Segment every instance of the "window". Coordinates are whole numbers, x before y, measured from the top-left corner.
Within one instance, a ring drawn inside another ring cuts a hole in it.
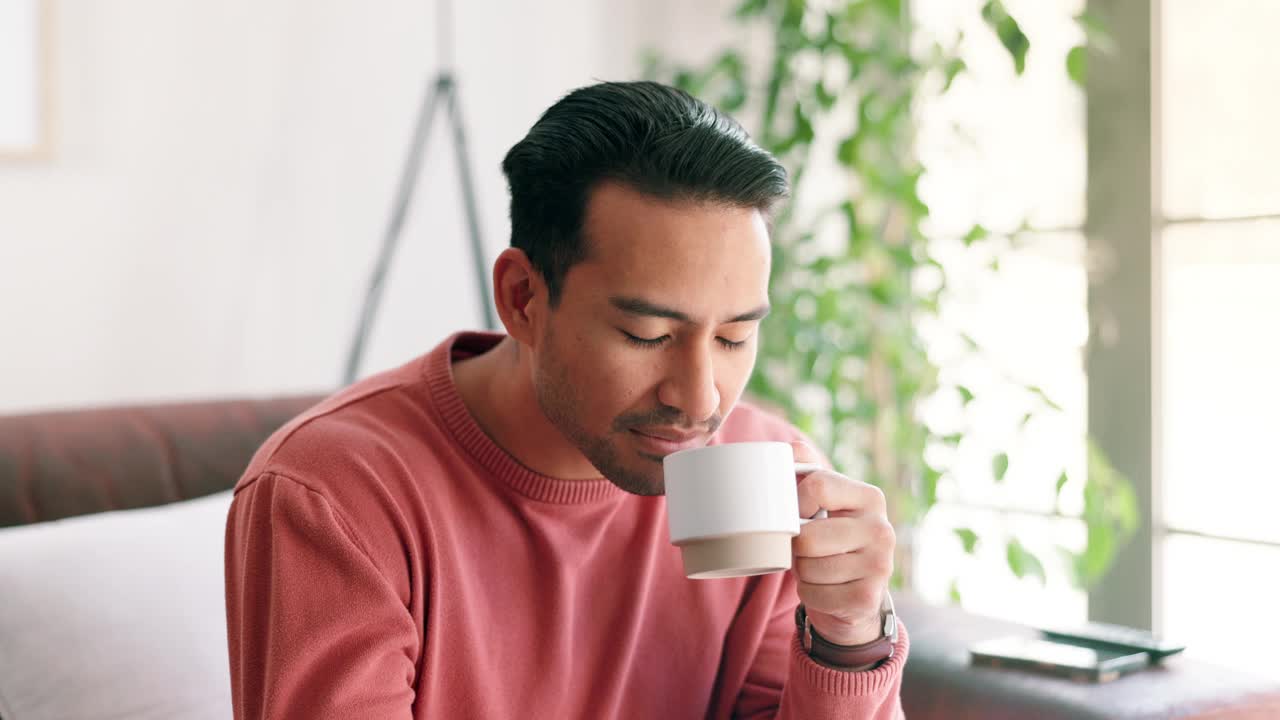
[[[1159,219],[1156,234],[1160,297],[1157,317],[1162,378],[1157,391],[1157,497],[1163,497],[1157,513],[1157,616],[1164,631],[1189,643],[1188,653],[1280,679],[1280,666],[1266,649],[1280,642],[1280,587],[1275,580],[1280,574],[1280,450],[1280,225],[1280,130],[1280,93],[1275,91],[1280,62],[1273,31],[1280,26],[1280,3],[1257,0],[1167,0],[1158,6],[1157,102],[1153,107],[1160,130],[1156,179]],[[1248,643],[1233,636],[1238,619],[1251,623]]]
[[[958,448],[930,447],[930,461],[946,471],[938,486],[939,501],[919,530],[913,580],[917,593],[932,602],[946,602],[955,588],[965,609],[1033,624],[1058,624],[1086,620],[1087,595],[1072,586],[1060,548],[1082,550],[1086,533],[1081,519],[1085,453],[1086,389],[1082,353],[1088,334],[1084,222],[1086,166],[1084,94],[1068,77],[1062,59],[1085,37],[1073,18],[1083,10],[1083,0],[1045,3],[1040,0],[1005,0],[1034,47],[1021,77],[1015,73],[1011,57],[981,20],[981,0],[920,0],[911,6],[923,33],[947,44],[963,31],[962,55],[968,69],[945,96],[921,108],[920,153],[929,172],[922,181],[922,194],[929,205],[931,250],[947,270],[949,282],[939,322],[921,328],[944,385],[959,384],[974,393],[969,403],[943,392],[921,408],[934,430],[966,434]],[[1014,537],[1043,563],[1046,581],[1013,577],[1006,562],[1006,543]],[[992,231],[992,238],[967,248],[960,239],[977,223]],[[1008,473],[997,483],[992,472],[992,457],[1007,452]],[[973,529],[980,539],[970,556],[954,530]],[[1039,386],[1062,410],[1049,410],[1024,388]],[[956,331],[972,337],[982,349],[982,358],[967,352]],[[1054,482],[1065,469],[1070,479],[1059,501]]]
[[[921,140],[936,238],[958,237],[974,222],[1004,233],[1024,215],[1037,231],[999,252],[1001,272],[983,272],[987,258],[938,246],[955,288],[944,309],[944,324],[960,326],[989,348],[1000,372],[1044,388],[1064,412],[1020,430],[1006,426],[1020,403],[983,369],[953,360],[945,333],[925,327],[945,381],[970,385],[976,398],[967,411],[944,399],[924,408],[930,421],[946,425],[969,413],[969,438],[943,459],[965,482],[939,484],[939,504],[920,530],[914,580],[923,597],[943,603],[956,579],[965,608],[1034,624],[1092,619],[1150,627],[1188,643],[1190,656],[1280,678],[1268,649],[1280,642],[1280,583],[1280,385],[1280,175],[1273,168],[1280,155],[1280,56],[1272,37],[1280,22],[1280,3],[1259,0],[1089,0],[1089,11],[1101,18],[1115,48],[1092,65],[1085,94],[1066,82],[1060,59],[1081,37],[1074,21],[1084,2],[1006,2],[1032,42],[1025,76],[1015,78],[1001,49],[980,27],[966,28],[965,57],[972,75],[943,103],[923,109]],[[1078,492],[1086,427],[1137,488],[1144,526],[1108,578],[1086,596],[1070,587],[1054,546],[1077,548],[1083,543]],[[1014,534],[1045,561],[1047,584],[1012,579],[1002,560],[1004,534]],[[927,34],[966,20],[967,4],[924,0],[912,5]],[[1017,482],[1060,465],[1073,477],[1060,503]],[[969,557],[951,530],[971,525],[994,542]],[[940,142],[951,122],[977,118],[967,146]],[[991,452],[1008,449],[1009,471],[1004,483],[988,482]],[[1241,621],[1250,623],[1248,643],[1235,636]]]

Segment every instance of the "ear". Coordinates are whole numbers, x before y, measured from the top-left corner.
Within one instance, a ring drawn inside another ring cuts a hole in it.
[[[522,250],[509,247],[502,252],[494,263],[492,281],[496,309],[508,335],[527,346],[534,346],[539,337],[538,324],[544,322],[548,306],[548,294],[545,281]]]

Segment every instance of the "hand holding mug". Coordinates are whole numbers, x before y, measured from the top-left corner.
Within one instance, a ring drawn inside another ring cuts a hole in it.
[[[793,568],[797,581],[797,592],[813,627],[824,638],[839,645],[859,645],[882,637],[881,606],[893,569],[895,533],[888,519],[884,494],[879,488],[826,469],[819,469],[804,475],[797,484],[798,510],[802,517],[812,517],[820,510],[827,510],[827,517],[806,522],[792,540]],[[793,442],[792,446],[796,463],[821,463],[821,457],[813,448],[802,442]]]

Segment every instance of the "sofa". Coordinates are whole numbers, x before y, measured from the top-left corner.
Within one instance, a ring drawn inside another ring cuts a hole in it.
[[[47,720],[67,718],[229,718],[230,714],[223,597],[222,535],[231,489],[255,449],[272,431],[319,399],[306,396],[71,410],[0,417],[0,720]],[[902,692],[908,718],[1067,720],[1089,718],[1280,718],[1280,685],[1177,656],[1163,666],[1095,686],[1028,672],[972,667],[966,649],[977,640],[1011,634],[1034,634],[1032,629],[950,608],[935,607],[903,594],[896,603],[913,641]]]

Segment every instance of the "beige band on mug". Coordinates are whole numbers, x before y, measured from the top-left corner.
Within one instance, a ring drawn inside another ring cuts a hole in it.
[[[791,567],[792,551],[792,535],[784,532],[764,532],[694,540],[680,544],[686,577],[693,579],[708,579],[751,576],[787,570]]]

